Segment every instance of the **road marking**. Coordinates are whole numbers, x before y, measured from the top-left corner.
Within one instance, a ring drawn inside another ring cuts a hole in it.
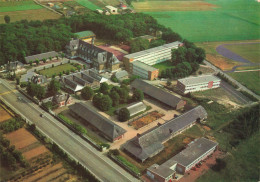
[[[2,93],[0,95],[4,95],[9,94],[14,92],[18,92],[16,91],[18,90],[14,89],[13,90]]]

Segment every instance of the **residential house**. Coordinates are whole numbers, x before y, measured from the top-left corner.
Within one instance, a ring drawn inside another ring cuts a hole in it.
[[[54,104],[59,106],[60,107],[69,105],[73,103],[73,101],[72,97],[68,94],[58,94],[54,96],[53,95],[52,101]]]
[[[37,75],[33,75],[31,78],[31,82],[35,84],[42,84],[47,82],[47,78],[45,76],[36,74]]]

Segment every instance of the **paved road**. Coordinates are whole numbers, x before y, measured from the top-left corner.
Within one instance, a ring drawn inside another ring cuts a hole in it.
[[[39,115],[44,111],[35,104],[13,88],[13,87],[4,80],[0,79],[0,98],[4,100],[14,107],[15,109],[32,122],[36,124],[37,128],[41,130],[45,135],[53,140],[61,147],[71,156],[78,161],[87,168],[98,177],[101,181],[110,182],[121,182],[138,181],[138,180],[125,171],[100,152],[97,151],[85,141],[67,128],[58,121],[48,114],[43,118]],[[22,98],[21,101],[17,99],[18,96]]]

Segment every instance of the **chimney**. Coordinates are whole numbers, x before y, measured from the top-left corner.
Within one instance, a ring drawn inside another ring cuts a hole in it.
[[[137,137],[138,139],[141,135],[142,134],[137,133]]]
[[[95,37],[93,37],[91,41],[92,46],[94,46]]]

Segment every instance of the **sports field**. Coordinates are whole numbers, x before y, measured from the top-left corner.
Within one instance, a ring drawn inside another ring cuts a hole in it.
[[[260,82],[260,71],[251,71],[249,72],[239,72],[229,73],[229,75],[254,92],[259,95],[260,95],[260,86],[259,88]]]
[[[77,2],[81,5],[89,9],[94,10],[101,8],[100,7],[87,0],[76,0],[76,2]]]
[[[217,41],[236,40],[240,40],[259,39],[260,37],[259,33],[260,23],[260,4],[254,0],[217,0],[219,1],[211,0],[205,0],[204,2],[210,3],[217,8],[209,8],[212,10],[204,11],[185,10],[184,6],[181,11],[152,11],[148,10],[142,11],[155,17],[159,23],[171,28],[172,30],[177,32],[186,39],[194,42]],[[161,1],[161,4],[166,5],[172,3],[176,3],[178,2],[166,1]],[[154,3],[150,1],[146,3]],[[141,1],[136,3],[142,3]]]
[[[34,3],[33,1],[12,1],[10,2],[0,2],[0,12],[3,12],[18,11],[30,10],[37,9],[42,9],[43,7]]]

